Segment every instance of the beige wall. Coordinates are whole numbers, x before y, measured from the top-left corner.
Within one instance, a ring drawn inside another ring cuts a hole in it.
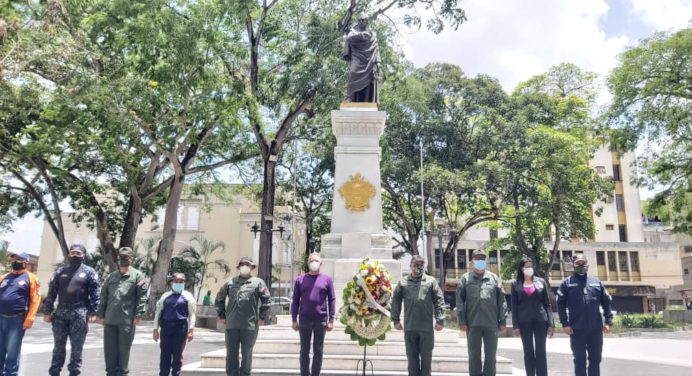
[[[196,235],[201,235],[210,240],[221,240],[225,245],[225,250],[214,253],[214,257],[226,260],[232,268],[232,273],[225,277],[220,270],[210,270],[218,280],[211,278],[206,280],[203,286],[203,291],[212,290],[214,295],[225,281],[237,273],[235,266],[241,257],[248,256],[257,261],[258,241],[250,230],[252,225],[259,220],[259,214],[254,204],[249,200],[240,196],[235,196],[227,202],[214,197],[206,201],[195,199],[186,199],[182,202],[174,251],[176,254],[191,243],[191,238]],[[273,259],[275,264],[289,265],[291,256],[298,260],[305,249],[305,232],[303,223],[296,223],[294,232],[291,220],[280,213],[287,213],[286,208],[276,207],[277,218],[274,225],[276,229],[281,223],[287,228],[282,240],[277,232],[274,236]],[[57,242],[49,227],[44,224],[40,255],[38,276],[43,283],[41,292],[46,293],[47,283],[56,265],[62,261],[62,256]],[[67,243],[81,243],[86,245],[89,251],[92,251],[99,245],[95,233],[84,226],[78,227],[64,214]],[[152,216],[144,219],[139,228],[136,244],[143,239],[161,236],[161,227]],[[281,275],[281,289],[292,281],[290,267],[283,267]],[[294,235],[296,242],[296,252],[292,251]],[[297,275],[297,267],[293,275]]]

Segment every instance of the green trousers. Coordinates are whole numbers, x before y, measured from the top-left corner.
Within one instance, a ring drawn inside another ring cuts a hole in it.
[[[405,331],[404,335],[407,359],[408,363],[408,376],[431,376],[431,370],[432,354],[434,346],[434,331]]]
[[[258,330],[227,329],[225,333],[226,353],[226,372],[227,376],[250,376],[252,368],[252,352],[257,338]],[[242,356],[242,363],[239,362],[239,349]]]
[[[469,372],[471,376],[496,376],[496,356],[498,341],[498,327],[469,327],[467,334],[467,344],[469,360]],[[484,362],[481,360],[481,346],[482,344],[485,356]]]
[[[104,345],[104,354],[106,366],[106,376],[124,376],[129,375],[129,371],[128,366],[131,346],[134,338],[135,330],[135,325],[104,325],[103,343]]]

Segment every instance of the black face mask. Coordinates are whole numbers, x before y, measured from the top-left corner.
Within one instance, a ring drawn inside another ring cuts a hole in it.
[[[120,258],[118,261],[119,266],[123,267],[127,267],[131,264],[129,259],[127,258]]]
[[[70,256],[69,259],[70,266],[75,267],[77,267],[81,265],[84,259],[83,257],[77,256]]]
[[[26,268],[25,267],[24,262],[20,262],[14,261],[16,262],[12,262],[12,269],[16,271],[22,270]]]

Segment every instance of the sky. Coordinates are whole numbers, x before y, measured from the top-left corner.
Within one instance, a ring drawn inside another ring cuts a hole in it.
[[[417,67],[432,62],[444,62],[459,65],[468,76],[484,74],[496,77],[507,91],[511,92],[517,84],[562,62],[571,62],[586,70],[598,74],[602,82],[617,63],[617,55],[627,47],[635,45],[637,41],[659,31],[677,30],[688,26],[692,18],[692,0],[462,0],[460,3],[466,12],[468,20],[456,30],[446,30],[439,35],[423,30],[412,33],[402,32],[401,47]],[[43,222],[30,215],[14,224],[14,232],[1,236],[10,242],[10,248],[35,254],[39,252]],[[605,104],[610,97],[602,84],[598,103]],[[642,198],[650,197],[653,192],[641,191]]]

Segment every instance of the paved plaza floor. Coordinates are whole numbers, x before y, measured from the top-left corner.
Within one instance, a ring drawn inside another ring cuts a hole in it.
[[[605,338],[602,368],[601,375],[650,376],[656,375],[677,376],[692,376],[692,332],[675,332],[643,334],[637,337]],[[34,327],[27,332],[23,344],[21,366],[21,374],[25,376],[45,376],[49,367],[52,348],[52,336],[50,325],[42,321],[37,321]],[[158,374],[159,345],[151,339],[151,325],[145,324],[138,328],[131,353],[130,374],[134,376],[153,376]],[[104,369],[102,338],[102,328],[98,325],[92,325],[85,346],[83,376],[99,376],[105,374]],[[573,375],[572,359],[569,348],[569,339],[565,337],[557,337],[548,340],[549,368],[551,376]],[[186,362],[198,362],[201,354],[224,347],[223,333],[198,328],[194,339],[186,348],[184,356]],[[523,356],[520,339],[516,338],[501,338],[499,344],[498,355],[512,359],[518,375],[523,368]],[[68,375],[65,369],[62,374]]]

